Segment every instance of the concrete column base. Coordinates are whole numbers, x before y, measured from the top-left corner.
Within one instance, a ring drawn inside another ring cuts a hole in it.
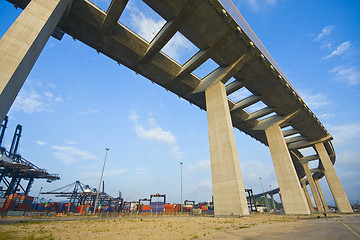
[[[217,216],[238,216],[249,215],[249,213],[240,166],[235,140],[226,91],[225,85],[220,82],[207,89],[205,93],[206,97],[206,101],[208,121],[208,125],[210,149],[211,167],[214,204],[214,214]]]

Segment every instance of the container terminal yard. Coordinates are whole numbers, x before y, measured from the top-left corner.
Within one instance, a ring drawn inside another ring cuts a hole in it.
[[[102,182],[102,189],[98,193],[97,189],[90,186],[79,181],[74,182],[60,188],[50,191],[40,191],[38,197],[28,196],[33,182],[37,179],[45,179],[49,182],[56,180],[60,180],[60,176],[50,173],[46,170],[38,167],[22,157],[17,152],[21,136],[22,129],[22,125],[17,125],[11,144],[9,152],[3,146],[1,149],[0,171],[1,175],[0,182],[4,187],[1,187],[0,210],[0,216],[52,216],[75,215],[88,215],[102,213],[113,213],[151,215],[175,215],[181,213],[208,215],[214,215],[214,209],[213,201],[205,202],[197,202],[194,200],[186,200],[182,203],[173,203],[171,204],[166,201],[166,194],[152,194],[148,197],[130,201],[124,201],[121,191],[118,197],[109,196],[105,191],[105,181]],[[282,205],[274,200],[274,195],[279,193],[279,188],[254,195],[252,189],[246,189],[248,207],[250,212],[264,212],[283,213]],[[0,135],[0,141],[2,147],[2,145],[8,121],[7,116],[1,124]],[[50,200],[55,197],[62,200],[56,201]],[[329,209],[335,209],[331,206],[328,206]],[[360,208],[356,204],[355,208]]]
[[[166,202],[166,194],[152,194],[148,197],[131,201],[124,201],[120,191],[118,197],[112,197],[105,192],[105,184],[103,180],[102,185],[102,189],[99,193],[96,204],[96,210],[94,210],[97,193],[97,189],[83,183],[76,181],[60,188],[50,191],[41,191],[37,197],[29,196],[29,193],[34,180],[40,179],[44,179],[49,182],[56,180],[60,180],[60,176],[50,173],[46,170],[38,167],[18,154],[18,147],[21,139],[22,125],[17,125],[12,140],[10,149],[8,152],[5,147],[1,147],[0,164],[0,171],[1,175],[0,182],[1,186],[0,211],[0,216],[15,216],[36,215],[40,216],[85,215],[100,213],[135,213],[144,215],[159,214],[169,215],[183,212],[188,213],[212,215],[214,212],[213,202],[197,202],[194,200],[185,200],[183,204],[178,203],[172,204]],[[256,207],[256,201],[251,189],[246,189],[248,196],[248,203],[250,211],[263,211],[264,206]],[[4,146],[3,141],[8,121],[7,115],[1,124],[0,135],[0,146]],[[62,199],[60,202],[52,201],[53,196],[57,199]],[[277,210],[273,198],[273,206],[272,210]],[[261,194],[257,197],[264,197]]]

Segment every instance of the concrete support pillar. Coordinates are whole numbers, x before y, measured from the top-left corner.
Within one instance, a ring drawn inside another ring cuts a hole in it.
[[[269,195],[271,196],[272,202],[274,209],[275,212],[277,210],[273,196],[273,194]]]
[[[272,158],[279,186],[282,196],[284,210],[286,214],[310,214],[310,212],[304,193],[301,189],[301,187],[288,149],[280,127],[277,125],[273,125],[265,130],[266,135]]]
[[[319,195],[315,185],[315,183],[314,181],[308,165],[308,163],[304,163],[306,164],[303,164],[303,167],[308,180],[309,185],[310,187],[319,213],[323,213],[324,211]]]
[[[324,168],[324,173],[329,186],[337,206],[340,212],[345,213],[351,213],[352,209],[348,199],[343,188],[328,154],[325,147],[323,143],[318,143],[314,145],[317,152],[320,158],[320,160]]]
[[[205,93],[208,122],[209,139],[211,164],[212,181],[214,202],[214,207],[215,215],[219,216],[224,215],[249,215],[249,213],[240,166],[235,140],[231,118],[228,103],[225,86],[222,82],[218,82],[218,83],[208,88]]]
[[[0,40],[0,122],[5,117],[28,75],[45,45],[66,9],[73,0],[32,0]]]
[[[327,212],[329,212],[329,209],[324,196],[321,188],[319,183],[319,179],[317,179],[316,181],[315,179],[315,184],[321,199],[324,209]]]
[[[313,207],[312,202],[309,195],[306,184],[305,183],[301,183],[302,188],[306,197],[307,202],[311,213],[314,213],[315,211]]]

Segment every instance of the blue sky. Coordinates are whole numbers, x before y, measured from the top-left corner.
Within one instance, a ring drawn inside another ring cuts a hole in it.
[[[36,196],[41,186],[47,192],[78,180],[94,187],[98,186],[106,146],[110,148],[104,175],[106,193],[117,197],[119,190],[127,201],[147,197],[153,193],[166,194],[169,202],[180,202],[180,161],[184,163],[183,168],[184,200],[208,201],[211,197],[211,175],[206,113],[146,79],[69,36],[65,35],[61,41],[50,38],[9,113],[10,119],[5,137],[5,145],[8,149],[17,123],[24,127],[20,145],[20,155],[42,168],[60,175],[61,179],[50,184],[43,180],[36,180],[30,194]],[[359,172],[360,154],[360,62],[360,1],[334,1],[243,0],[234,3],[295,88],[332,135],[337,158],[335,167],[349,199],[353,202],[360,198],[360,176]],[[268,148],[235,129],[235,135],[245,187],[253,189],[255,193],[261,192],[261,176],[265,191],[278,185]],[[119,21],[149,41],[165,22],[139,1],[131,1]],[[198,50],[178,33],[163,51],[176,60],[183,63]],[[0,35],[1,37],[21,12],[5,1],[0,2]],[[194,72],[201,77],[216,66],[209,61]],[[335,203],[324,179],[320,179],[327,203]],[[104,10],[110,1],[94,0]]]

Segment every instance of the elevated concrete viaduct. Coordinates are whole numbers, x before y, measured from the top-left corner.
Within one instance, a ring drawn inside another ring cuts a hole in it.
[[[51,35],[59,39],[64,33],[68,34],[116,61],[124,65],[202,109],[207,110],[214,200],[215,204],[215,215],[249,215],[234,136],[233,126],[269,147],[280,189],[284,209],[287,214],[310,214],[310,207],[301,184],[309,183],[317,204],[321,204],[322,193],[317,181],[325,175],[340,212],[351,212],[351,207],[334,169],[335,153],[331,143],[332,137],[295,90],[230,0],[196,0],[142,0],[167,22],[150,43],[117,21],[129,0],[112,0],[106,12],[87,0],[7,0],[24,10],[0,41],[0,119],[4,118],[46,42]],[[182,65],[160,51],[178,31],[201,50]],[[201,79],[192,72],[210,58],[219,65],[217,69]],[[251,92],[251,96],[235,102],[229,99],[230,94],[245,88]],[[318,156],[303,156],[298,149],[314,147]],[[249,112],[246,108],[260,101],[267,106],[255,112]],[[320,158],[318,169],[308,169],[307,161]]]

